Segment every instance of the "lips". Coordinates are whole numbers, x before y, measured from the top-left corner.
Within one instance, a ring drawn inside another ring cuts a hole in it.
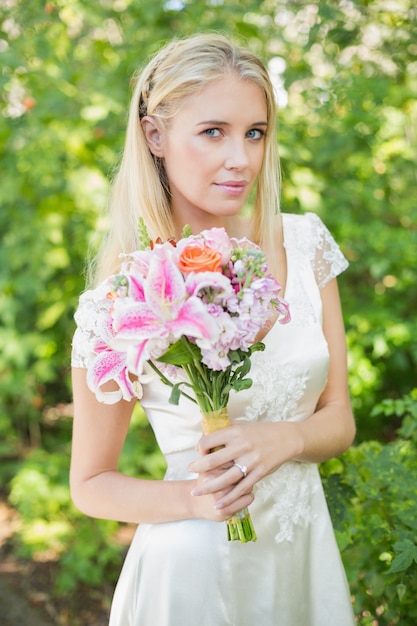
[[[216,184],[216,186],[226,193],[230,195],[239,195],[245,190],[247,185],[246,181],[224,181]]]

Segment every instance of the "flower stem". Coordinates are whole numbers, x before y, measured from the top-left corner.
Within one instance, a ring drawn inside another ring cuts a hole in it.
[[[172,388],[175,386],[162,372],[151,360],[147,361],[149,365],[158,375],[163,383],[171,387]],[[197,403],[196,399],[189,395],[185,392],[182,390],[180,390],[180,393],[185,397],[195,403]]]

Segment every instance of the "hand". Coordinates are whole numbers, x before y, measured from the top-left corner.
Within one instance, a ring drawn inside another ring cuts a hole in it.
[[[219,468],[205,472],[203,471],[198,473],[198,477],[191,492],[191,496],[203,496],[194,498],[192,504],[195,518],[206,519],[213,521],[224,521],[243,508],[250,505],[254,501],[254,496],[251,488],[243,490],[230,497],[230,493],[242,478],[242,472],[230,463],[227,467]],[[215,485],[227,484],[225,488],[216,488]],[[226,480],[222,479],[223,474],[228,474]]]
[[[241,505],[242,498],[253,497],[252,492],[254,484],[280,467],[283,463],[296,457],[300,454],[303,448],[303,442],[295,422],[270,422],[266,423],[242,421],[234,421],[231,426],[202,437],[197,449],[203,456],[189,465],[189,470],[199,474],[196,488],[192,493],[199,496],[211,495],[217,511],[227,512],[227,517],[247,504]],[[247,467],[247,473],[244,477],[242,472],[234,463]],[[222,446],[211,454],[210,449]]]

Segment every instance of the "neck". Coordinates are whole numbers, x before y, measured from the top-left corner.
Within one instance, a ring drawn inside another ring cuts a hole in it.
[[[197,234],[203,230],[208,230],[212,228],[224,228],[230,237],[241,238],[246,237],[251,239],[252,227],[251,221],[249,218],[245,218],[238,216],[225,217],[211,216],[205,216],[204,220],[192,219],[187,222],[181,223],[180,221],[176,222],[175,229],[176,238],[180,238],[184,227],[188,222],[193,234]]]

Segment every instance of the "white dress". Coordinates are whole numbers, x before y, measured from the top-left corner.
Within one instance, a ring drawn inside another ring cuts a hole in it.
[[[317,466],[311,463],[289,462],[254,486],[255,501],[249,508],[258,539],[255,543],[227,542],[225,524],[201,520],[189,520],[139,526],[125,561],[112,604],[110,626],[354,626],[354,620],[349,590],[327,507]],[[275,324],[264,339],[265,351],[253,354],[251,372],[252,388],[232,395],[229,405],[230,418],[262,421],[303,420],[312,414],[326,382],[328,367],[328,347],[323,335],[320,288],[346,268],[347,263],[334,240],[315,214],[297,215],[283,214],[283,220],[288,269],[285,298],[289,302],[292,319],[288,325]],[[200,414],[195,405],[182,397],[179,406],[167,404],[169,389],[156,378],[144,387],[143,405],[167,463],[166,480],[194,478],[187,470],[188,463],[197,455],[194,448],[201,435]],[[78,326],[73,343],[73,366],[86,367],[91,357],[91,343],[94,332],[94,292],[86,292],[81,298],[76,317]]]

